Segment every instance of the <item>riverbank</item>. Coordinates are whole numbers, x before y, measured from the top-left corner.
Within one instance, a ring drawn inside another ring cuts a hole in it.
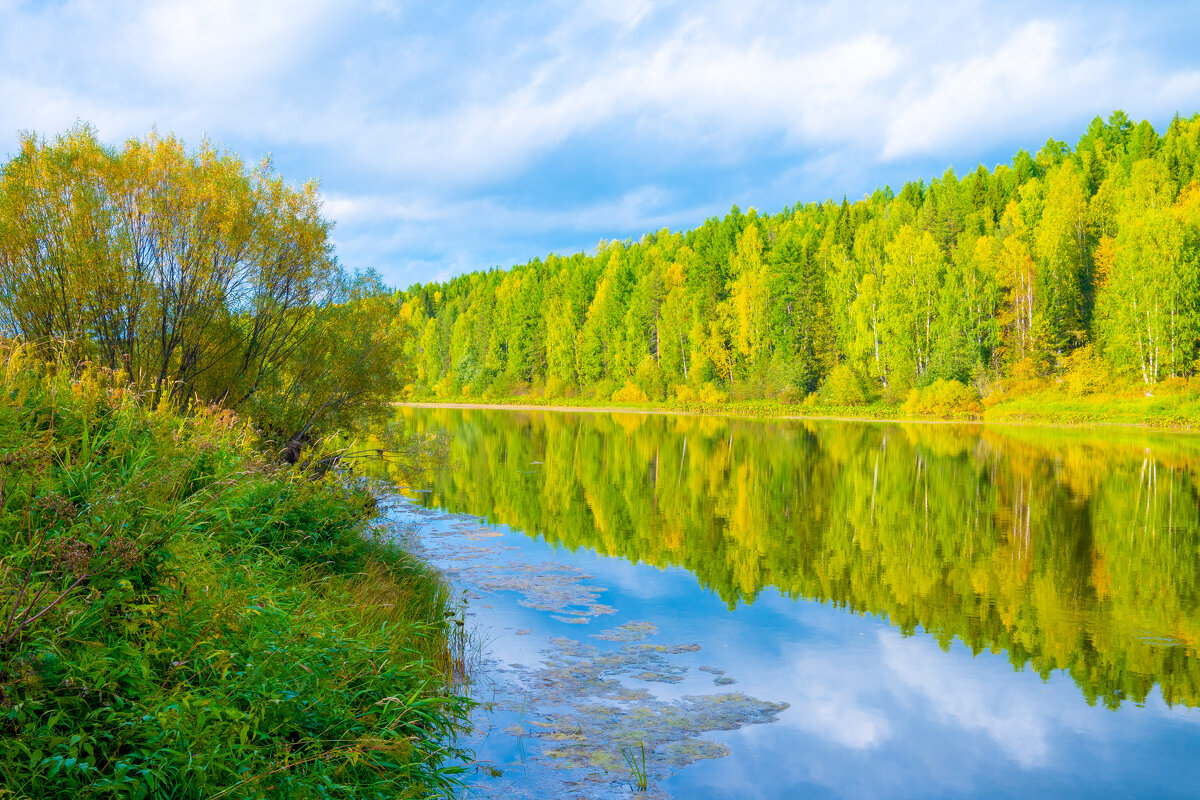
[[[957,413],[937,415],[907,413],[903,407],[881,404],[843,407],[804,403],[786,404],[773,401],[750,401],[715,403],[595,403],[595,399],[514,397],[495,402],[479,403],[466,399],[401,402],[396,405],[435,408],[466,408],[576,412],[600,412],[717,415],[777,419],[910,422],[933,423],[979,423],[1065,427],[1113,426],[1184,432],[1200,430],[1200,398],[1175,394],[1157,396],[1133,395],[1069,397],[1048,392],[999,402],[976,413]]]
[[[144,402],[117,376],[90,369],[76,379],[31,357],[30,350],[9,346],[0,357],[0,797],[211,797],[451,796],[464,756],[454,743],[471,704],[456,694],[459,662],[447,633],[448,589],[436,573],[372,526],[375,502],[369,494],[332,472],[318,478],[262,457],[251,428],[227,412],[202,408],[186,416]]]

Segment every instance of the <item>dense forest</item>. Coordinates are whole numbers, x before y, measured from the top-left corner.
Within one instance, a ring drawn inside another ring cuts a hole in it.
[[[766,399],[792,403],[808,397],[833,405],[902,402],[927,389],[950,403],[984,403],[1063,380],[1079,395],[1119,386],[1148,393],[1195,375],[1200,345],[1200,115],[1173,119],[1163,134],[1119,111],[1093,121],[1074,147],[1052,139],[1034,155],[1020,150],[1010,164],[906,184],[897,192],[885,187],[860,200],[799,204],[771,215],[737,209],[688,232],[659,231],[636,241],[601,243],[593,254],[553,255],[505,270],[481,271],[397,293],[401,323],[409,329],[404,356],[416,369],[406,394],[412,398],[496,399],[516,396],[666,401]]]
[[[1200,581],[1200,490],[1196,478],[1200,443],[1190,437],[1127,433],[1108,434],[1015,427],[767,421],[696,415],[596,414],[404,408],[411,428],[452,429],[451,462],[418,500],[433,507],[478,514],[572,549],[583,548],[661,567],[679,566],[733,607],[772,587],[788,597],[812,599],[884,617],[908,635],[920,630],[947,648],[956,638],[974,651],[1004,652],[1016,669],[1069,672],[1090,703],[1144,702],[1156,684],[1166,702],[1200,706]]]

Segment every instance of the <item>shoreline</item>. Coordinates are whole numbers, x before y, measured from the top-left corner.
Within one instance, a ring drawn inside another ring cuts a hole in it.
[[[908,424],[997,426],[1070,429],[1113,428],[1126,430],[1180,434],[1200,434],[1200,429],[1190,425],[1156,424],[1152,422],[1043,420],[1035,419],[954,419],[907,417],[880,417],[827,414],[795,414],[773,413],[766,407],[760,412],[717,407],[709,410],[659,408],[640,406],[580,406],[545,404],[476,403],[447,401],[398,401],[391,404],[396,407],[439,409],[465,409],[523,411],[543,411],[567,413],[621,413],[655,415],[712,416],[748,419],[766,419],[796,421],[821,421]]]

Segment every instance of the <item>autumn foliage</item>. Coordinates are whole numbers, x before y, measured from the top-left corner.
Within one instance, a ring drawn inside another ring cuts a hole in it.
[[[396,394],[397,328],[390,328],[393,309],[373,276],[346,276],[335,260],[316,184],[290,185],[265,161],[251,169],[235,154],[205,142],[191,152],[177,138],[153,134],[115,149],[102,144],[90,128],[79,126],[50,141],[29,134],[0,174],[0,333],[32,342],[52,341],[76,358],[122,372],[154,398],[185,409],[195,402],[218,402],[254,418],[274,440],[304,442],[317,426],[347,424],[350,411],[380,403]]]

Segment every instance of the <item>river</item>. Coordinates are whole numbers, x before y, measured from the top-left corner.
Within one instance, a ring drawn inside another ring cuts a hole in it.
[[[390,513],[411,543],[444,571],[466,605],[477,677],[471,691],[480,700],[468,797],[887,798],[976,797],[1194,797],[1200,788],[1200,660],[1195,649],[1200,630],[1200,437],[1118,429],[1062,430],[998,426],[755,420],[706,416],[404,408],[400,412],[408,431],[449,430],[451,455],[444,468],[403,492]]]

